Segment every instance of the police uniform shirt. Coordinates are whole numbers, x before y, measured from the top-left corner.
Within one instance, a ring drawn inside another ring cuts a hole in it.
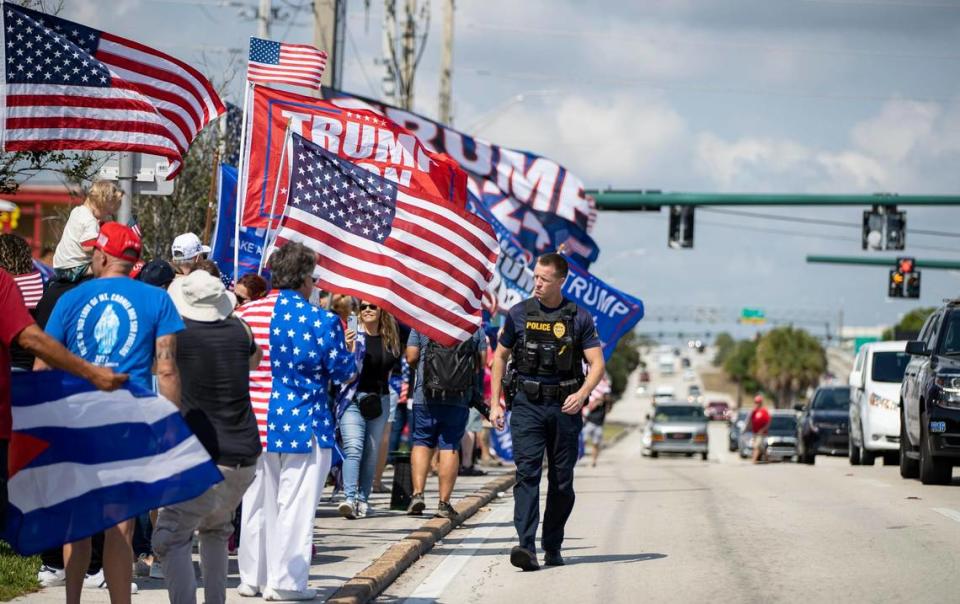
[[[601,347],[601,342],[598,336],[593,317],[583,307],[578,306],[574,321],[573,332],[573,342],[582,350]],[[508,348],[513,348],[519,338],[526,330],[525,300],[515,304],[509,311],[499,338],[498,343]],[[557,383],[560,379],[550,376],[524,376],[525,379],[537,380],[543,383]],[[553,313],[561,307],[547,307],[538,301],[541,310],[545,313]],[[566,298],[561,305],[567,302]]]

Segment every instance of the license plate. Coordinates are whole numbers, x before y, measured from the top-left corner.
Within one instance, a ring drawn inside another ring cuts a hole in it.
[[[946,421],[931,421],[930,424],[930,429],[929,427],[931,433],[942,433],[946,432]]]
[[[690,438],[690,434],[684,433],[671,433],[670,435],[669,433],[669,438],[675,440],[687,440]]]

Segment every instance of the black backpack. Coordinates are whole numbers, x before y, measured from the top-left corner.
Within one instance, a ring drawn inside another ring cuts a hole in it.
[[[424,364],[423,371],[424,391],[426,395],[435,397],[458,396],[462,395],[474,388],[476,376],[476,346],[472,338],[453,347],[445,347],[431,340],[428,341],[422,360]]]

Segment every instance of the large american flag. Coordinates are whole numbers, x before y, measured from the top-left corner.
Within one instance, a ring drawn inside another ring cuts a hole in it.
[[[288,84],[318,89],[321,87],[321,77],[326,65],[327,53],[308,45],[282,43],[251,37],[248,64],[248,81],[265,84],[275,83]]]
[[[490,284],[498,251],[497,240],[489,223],[448,201],[416,196],[400,191],[393,183],[363,168],[342,159],[294,133],[292,147],[293,158],[288,200],[275,245],[298,240],[319,253],[315,273],[320,287],[378,302],[398,319],[445,346],[465,340],[480,327],[481,296]]]
[[[171,178],[178,172],[180,161],[198,132],[226,109],[207,79],[191,66],[147,46],[66,20],[8,3],[3,3],[3,67],[5,74],[5,127],[0,130],[0,146],[7,151],[78,150],[134,151],[164,156],[173,163]]]

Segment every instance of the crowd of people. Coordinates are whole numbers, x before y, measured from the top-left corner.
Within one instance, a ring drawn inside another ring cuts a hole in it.
[[[484,401],[489,401],[492,334],[483,329],[457,347],[445,347],[402,324],[374,300],[318,290],[314,282],[315,252],[293,242],[278,248],[265,263],[269,279],[249,273],[226,285],[201,238],[189,232],[175,238],[168,258],[144,259],[137,230],[110,220],[119,208],[123,193],[108,181],[93,184],[85,202],[72,210],[52,259],[52,272],[34,258],[25,240],[14,234],[0,235],[0,358],[7,401],[0,399],[0,467],[4,467],[10,431],[9,371],[40,371],[54,366],[81,376],[107,391],[124,385],[156,392],[176,405],[225,478],[199,497],[124,521],[96,536],[44,553],[39,578],[44,586],[65,584],[68,603],[79,602],[83,587],[107,588],[112,602],[127,602],[137,590],[134,574],[164,578],[171,602],[195,602],[197,589],[191,556],[197,534],[206,603],[225,601],[228,552],[237,549],[241,595],[275,601],[308,600],[317,595],[307,584],[312,556],[314,514],[326,488],[334,492],[327,501],[348,521],[374,515],[370,494],[389,491],[382,477],[405,438],[409,446],[413,490],[406,513],[420,516],[430,504],[438,517],[456,517],[451,499],[457,476],[484,474],[477,464],[500,465],[490,446],[490,423],[485,419]],[[431,471],[438,476],[439,498],[428,503],[424,495]]]

